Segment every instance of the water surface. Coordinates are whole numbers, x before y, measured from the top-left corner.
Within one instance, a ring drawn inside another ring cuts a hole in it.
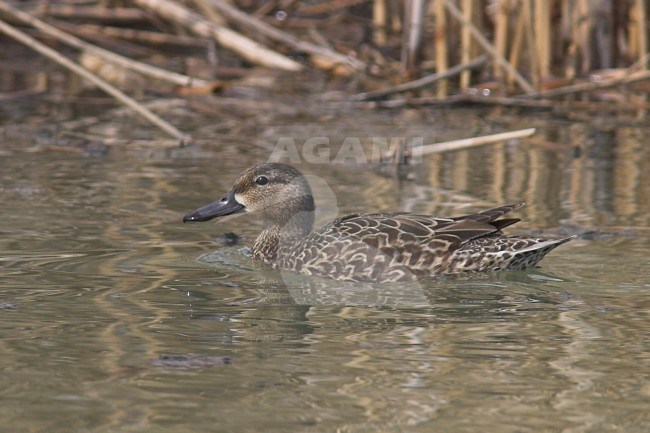
[[[413,127],[396,113],[347,111],[337,115],[322,107],[316,115],[278,114],[248,130],[216,134],[221,117],[210,128],[194,118],[204,134],[201,144],[182,149],[134,145],[101,146],[87,145],[54,146],[28,133],[6,134],[0,149],[0,193],[3,211],[0,221],[0,402],[1,432],[184,432],[188,431],[259,432],[646,432],[650,425],[650,303],[650,160],[643,127],[561,122],[542,115],[498,117],[486,111],[456,110],[420,113],[418,120],[441,139],[534,125],[541,129],[534,142],[500,144],[427,157],[412,169],[410,181],[402,184],[372,169],[351,164],[301,164],[314,183],[322,221],[345,212],[403,210],[450,216],[522,199],[528,203],[512,233],[579,234],[581,238],[557,249],[535,270],[429,281],[411,285],[358,286],[276,273],[250,262],[245,247],[257,233],[260,223],[249,215],[217,223],[181,224],[183,214],[225,193],[240,169],[267,157],[279,122],[297,131],[321,127],[334,137],[356,131],[369,136],[374,125],[391,128],[406,136]],[[245,236],[244,246],[224,247],[215,239],[228,231]],[[156,134],[140,124],[134,131]]]

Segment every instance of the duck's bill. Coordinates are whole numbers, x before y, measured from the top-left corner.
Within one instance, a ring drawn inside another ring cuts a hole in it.
[[[208,221],[214,218],[233,214],[243,212],[245,208],[243,205],[236,201],[234,192],[234,188],[221,199],[206,205],[184,216],[183,222],[199,222]]]

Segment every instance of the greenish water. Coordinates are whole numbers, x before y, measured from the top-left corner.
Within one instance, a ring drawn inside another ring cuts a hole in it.
[[[469,129],[466,120],[485,116],[485,112],[458,110],[428,114],[421,122],[453,139],[480,134],[486,125],[510,130],[533,123],[540,128],[536,142],[494,145],[428,157],[413,168],[413,179],[400,187],[391,177],[349,164],[300,165],[312,177],[323,222],[338,212],[408,210],[448,216],[524,199],[529,204],[518,214],[524,219],[510,232],[579,233],[581,237],[550,254],[536,270],[432,281],[408,286],[357,286],[275,273],[251,263],[242,246],[224,247],[214,239],[228,231],[253,239],[260,223],[247,215],[219,223],[181,224],[183,214],[225,193],[238,172],[268,154],[268,149],[250,144],[257,137],[274,143],[264,127],[227,137],[184,149],[164,149],[140,145],[56,147],[36,144],[30,134],[6,134],[0,149],[0,349],[0,432],[434,432],[646,432],[650,427],[650,157],[644,128],[556,122],[523,117],[506,125],[485,117]],[[388,125],[406,136],[410,126],[387,113],[347,114],[322,120],[346,130]]]

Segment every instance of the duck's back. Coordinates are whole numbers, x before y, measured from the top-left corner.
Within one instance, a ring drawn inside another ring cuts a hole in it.
[[[535,265],[542,257],[561,242],[532,238],[505,237],[501,232],[502,228],[520,220],[499,218],[522,204],[516,204],[497,208],[482,213],[447,219],[409,213],[354,214],[335,220],[285,250],[278,256],[277,267],[307,274],[352,281],[385,282],[416,279],[428,276],[466,272],[530,267]]]

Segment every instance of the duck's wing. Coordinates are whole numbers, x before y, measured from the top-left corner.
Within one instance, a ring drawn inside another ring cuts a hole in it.
[[[481,236],[497,232],[504,228],[520,221],[520,218],[500,218],[506,214],[524,206],[524,202],[517,203],[506,205],[494,208],[480,213],[451,218],[458,223],[462,223],[460,227],[451,225],[450,230],[462,229],[465,227],[472,227],[471,222],[480,223],[486,232],[472,237],[472,233],[467,233],[471,237],[460,236],[466,242]]]
[[[454,220],[471,220],[481,222],[495,223],[499,218],[508,213],[520,208],[526,204],[523,202],[506,205],[491,209],[476,214],[472,214],[451,218]],[[499,220],[502,221],[510,221],[508,220]],[[515,222],[520,220],[518,218]]]
[[[352,214],[333,221],[301,241],[287,260],[292,261],[284,266],[310,274],[362,281],[394,281],[442,272],[450,256],[467,242],[496,233],[503,227],[517,220],[501,220],[497,218],[519,206],[513,205],[494,209],[483,213],[454,218],[439,218],[421,214],[401,213]]]
[[[421,214],[405,213],[354,214],[335,220],[318,231],[322,233],[335,234],[355,240],[359,240],[379,246],[400,246],[406,243],[423,245],[436,240],[443,241],[448,251],[452,251],[458,248],[463,244],[474,239],[492,234],[521,220],[515,218],[499,219],[504,215],[523,206],[523,202],[487,210],[480,213],[450,218],[440,218]],[[374,242],[375,237],[384,242]]]

